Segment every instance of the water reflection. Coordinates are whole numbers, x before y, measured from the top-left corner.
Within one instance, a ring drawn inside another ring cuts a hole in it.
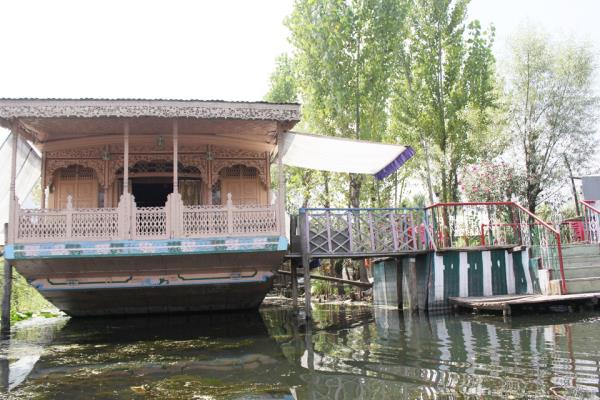
[[[59,320],[49,325],[17,330],[9,346],[4,342],[2,378],[6,389],[19,363],[30,365],[31,373],[10,393],[13,398],[139,398],[313,399],[461,398],[468,397],[551,397],[600,398],[599,381],[600,339],[597,334],[600,318],[593,315],[573,314],[515,317],[506,322],[494,317],[408,315],[396,310],[350,306],[320,306],[315,309],[313,323],[309,324],[286,308],[269,308],[257,313],[110,319]]]

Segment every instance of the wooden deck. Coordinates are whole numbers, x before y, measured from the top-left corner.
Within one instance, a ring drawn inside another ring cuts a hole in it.
[[[485,311],[501,312],[505,315],[511,315],[513,311],[525,309],[529,310],[534,309],[547,309],[552,306],[568,306],[597,305],[600,298],[600,292],[587,293],[562,295],[504,295],[481,297],[450,297],[448,302],[456,309],[469,309],[476,312]]]

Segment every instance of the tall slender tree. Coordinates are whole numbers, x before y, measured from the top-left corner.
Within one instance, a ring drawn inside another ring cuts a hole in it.
[[[405,3],[397,0],[297,0],[292,13],[286,22],[291,31],[291,41],[294,46],[298,70],[298,84],[304,104],[304,116],[320,133],[349,138],[377,140],[386,139],[387,115],[387,101],[389,97],[390,72],[394,65],[394,47],[399,38],[406,7]],[[363,176],[351,174],[349,178],[349,202],[352,207],[359,207]]]
[[[595,139],[598,99],[593,91],[595,65],[594,54],[588,45],[571,41],[554,42],[537,27],[529,26],[520,30],[511,43],[512,57],[506,75],[510,122],[509,129],[515,143],[513,157],[520,173],[524,178],[523,196],[530,211],[535,213],[540,202],[556,191],[558,186],[567,185],[569,181],[569,170],[580,174],[593,160],[592,155],[597,144]]]
[[[468,0],[414,0],[402,40],[397,48],[397,73],[394,88],[392,107],[393,118],[392,123],[393,131],[398,132],[404,141],[421,145],[419,155],[425,174],[430,198],[433,202],[433,192],[439,192],[441,201],[458,201],[458,174],[462,166],[477,160],[489,147],[492,117],[497,98],[494,76],[494,58],[492,52],[493,30],[483,31],[478,21],[467,22],[467,12]]]

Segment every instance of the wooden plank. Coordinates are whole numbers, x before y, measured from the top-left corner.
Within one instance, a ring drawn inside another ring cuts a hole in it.
[[[325,276],[315,275],[310,275],[311,279],[314,279],[334,282],[339,283],[352,285],[362,287],[369,288],[373,287],[371,283],[356,281],[351,280],[347,280],[339,278]],[[291,272],[283,270],[278,270],[277,273],[285,275],[291,275]]]
[[[459,307],[468,308],[475,310],[501,310],[510,312],[512,306],[518,306],[527,305],[532,306],[544,304],[584,301],[594,299],[600,299],[600,292],[587,293],[564,295],[546,295],[496,296],[471,298],[457,297],[453,297],[449,298],[449,302],[454,305]]]

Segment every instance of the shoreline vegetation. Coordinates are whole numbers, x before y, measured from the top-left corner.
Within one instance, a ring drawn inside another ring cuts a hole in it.
[[[11,299],[11,324],[24,320],[36,317],[50,318],[60,316],[61,312],[48,302],[31,286],[27,282],[23,276],[21,276],[13,267],[13,279]],[[4,279],[3,274],[0,274],[0,293],[3,293],[4,283]],[[4,269],[4,257],[0,258],[0,266]]]

